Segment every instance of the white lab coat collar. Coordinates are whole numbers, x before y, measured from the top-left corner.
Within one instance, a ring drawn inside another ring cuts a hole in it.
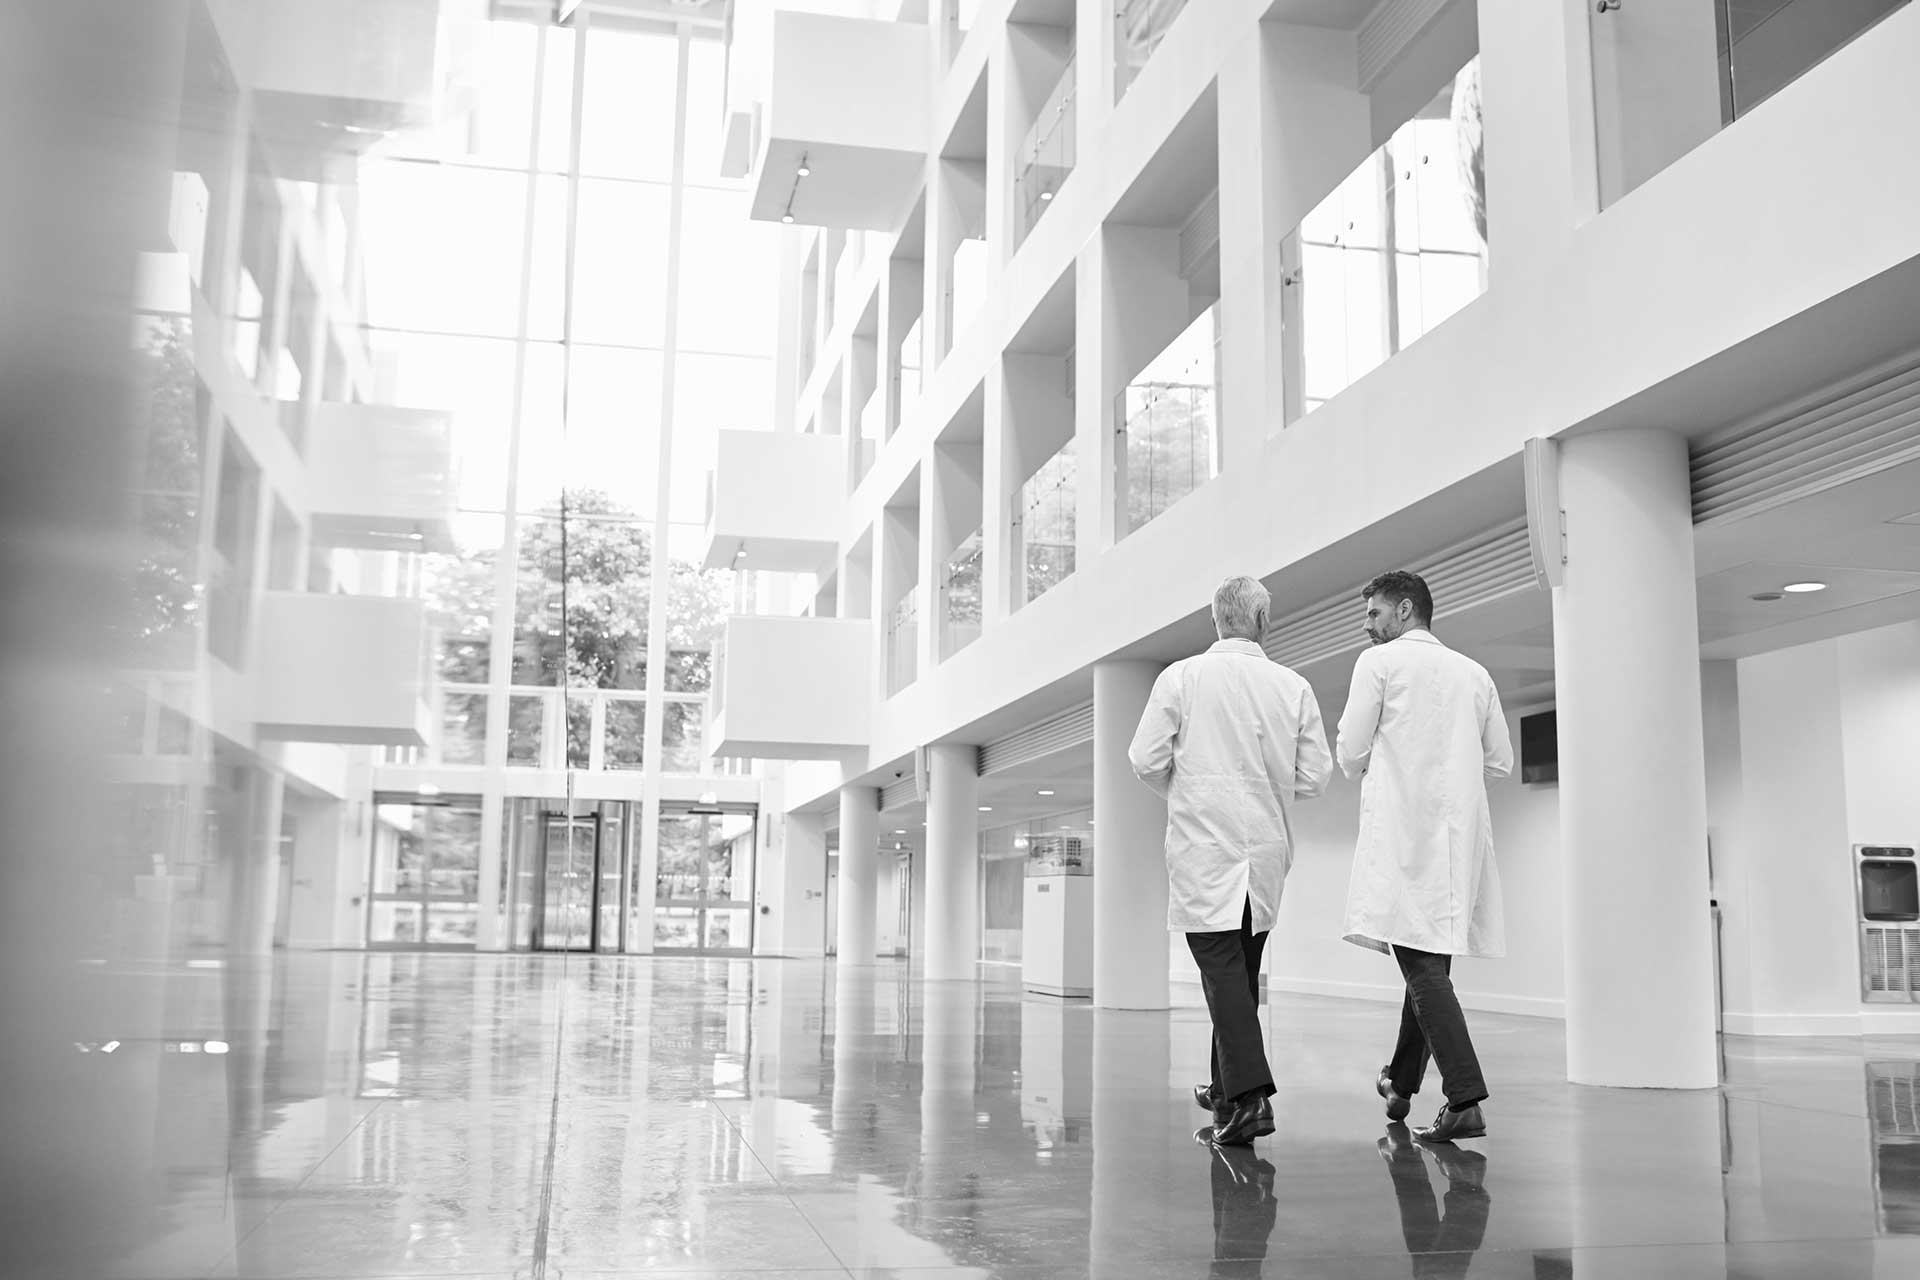
[[[1210,653],[1221,652],[1235,652],[1264,657],[1265,653],[1258,643],[1248,639],[1235,637],[1217,640],[1206,652]]]
[[[1443,648],[1447,647],[1428,629],[1411,629],[1401,634],[1397,639],[1402,640],[1408,640],[1423,643],[1432,643]]]

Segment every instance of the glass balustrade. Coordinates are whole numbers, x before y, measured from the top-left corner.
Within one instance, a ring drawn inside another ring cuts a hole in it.
[[[1115,40],[1116,54],[1115,85],[1116,101],[1123,96],[1187,4],[1187,0],[1118,0],[1115,11]]]
[[[978,317],[986,299],[988,276],[988,247],[984,238],[972,236],[960,241],[953,254],[951,290],[952,304],[952,322],[951,337],[956,338],[964,334]]]
[[[857,454],[855,460],[855,484],[865,477],[876,459],[884,434],[885,397],[877,387],[860,411],[858,426]]]
[[[1070,58],[1057,85],[1041,108],[1032,127],[1017,153],[1015,182],[1017,207],[1020,215],[1019,238],[1023,239],[1047,210],[1075,163],[1075,63]]]
[[[1119,394],[1115,408],[1116,432],[1123,437],[1116,452],[1116,492],[1122,496],[1123,531],[1136,531],[1217,474],[1218,442],[1217,408],[1220,347],[1217,303],[1192,323]]]
[[[922,319],[917,317],[904,336],[897,354],[898,363],[896,375],[899,387],[898,410],[902,421],[919,399],[922,387],[923,339]],[[901,423],[897,421],[893,424],[896,430]]]
[[[944,659],[958,652],[979,637],[982,624],[982,539],[980,530],[976,530],[959,544],[943,566],[940,587],[940,656]]]
[[[1283,299],[1284,353],[1295,394],[1288,397],[1290,418],[1312,411],[1472,302],[1485,291],[1488,265],[1487,218],[1477,59],[1317,205],[1282,246],[1287,272]]]
[[[1597,3],[1586,6],[1592,58],[1599,192],[1602,205],[1610,204],[1802,76],[1909,0],[1663,0],[1659,3]]]
[[[889,695],[898,693],[917,679],[918,620],[916,595],[910,588],[908,593],[897,602],[888,615],[886,624],[887,688]]]
[[[1074,573],[1076,551],[1077,451],[1071,439],[1023,484],[1017,497],[1015,543],[1022,570],[1019,600],[1030,603]]]

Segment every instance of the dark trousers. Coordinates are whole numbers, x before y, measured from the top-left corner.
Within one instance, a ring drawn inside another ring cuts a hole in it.
[[[1258,1021],[1258,972],[1267,934],[1252,932],[1249,900],[1240,929],[1216,932],[1190,932],[1185,936],[1198,966],[1213,1028],[1212,1082],[1216,1098],[1226,1103],[1253,1091],[1268,1097],[1275,1092]]]
[[[1488,1093],[1477,1057],[1450,979],[1451,956],[1394,945],[1393,954],[1407,982],[1399,1037],[1389,1069],[1391,1085],[1398,1094],[1411,1099],[1419,1090],[1430,1057],[1438,1065],[1449,1106],[1460,1107],[1486,1099]]]

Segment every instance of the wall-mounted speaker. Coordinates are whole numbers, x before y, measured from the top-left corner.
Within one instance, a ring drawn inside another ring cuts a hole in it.
[[[1527,522],[1532,565],[1537,585],[1549,590],[1562,584],[1567,560],[1566,520],[1559,493],[1559,442],[1551,439],[1534,438],[1525,442],[1523,453]]]

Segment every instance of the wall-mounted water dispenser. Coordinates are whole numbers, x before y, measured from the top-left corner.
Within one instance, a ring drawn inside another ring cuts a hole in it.
[[[1864,1001],[1920,1003],[1920,864],[1911,845],[1858,844],[1853,847],[1862,960],[1862,992]]]

